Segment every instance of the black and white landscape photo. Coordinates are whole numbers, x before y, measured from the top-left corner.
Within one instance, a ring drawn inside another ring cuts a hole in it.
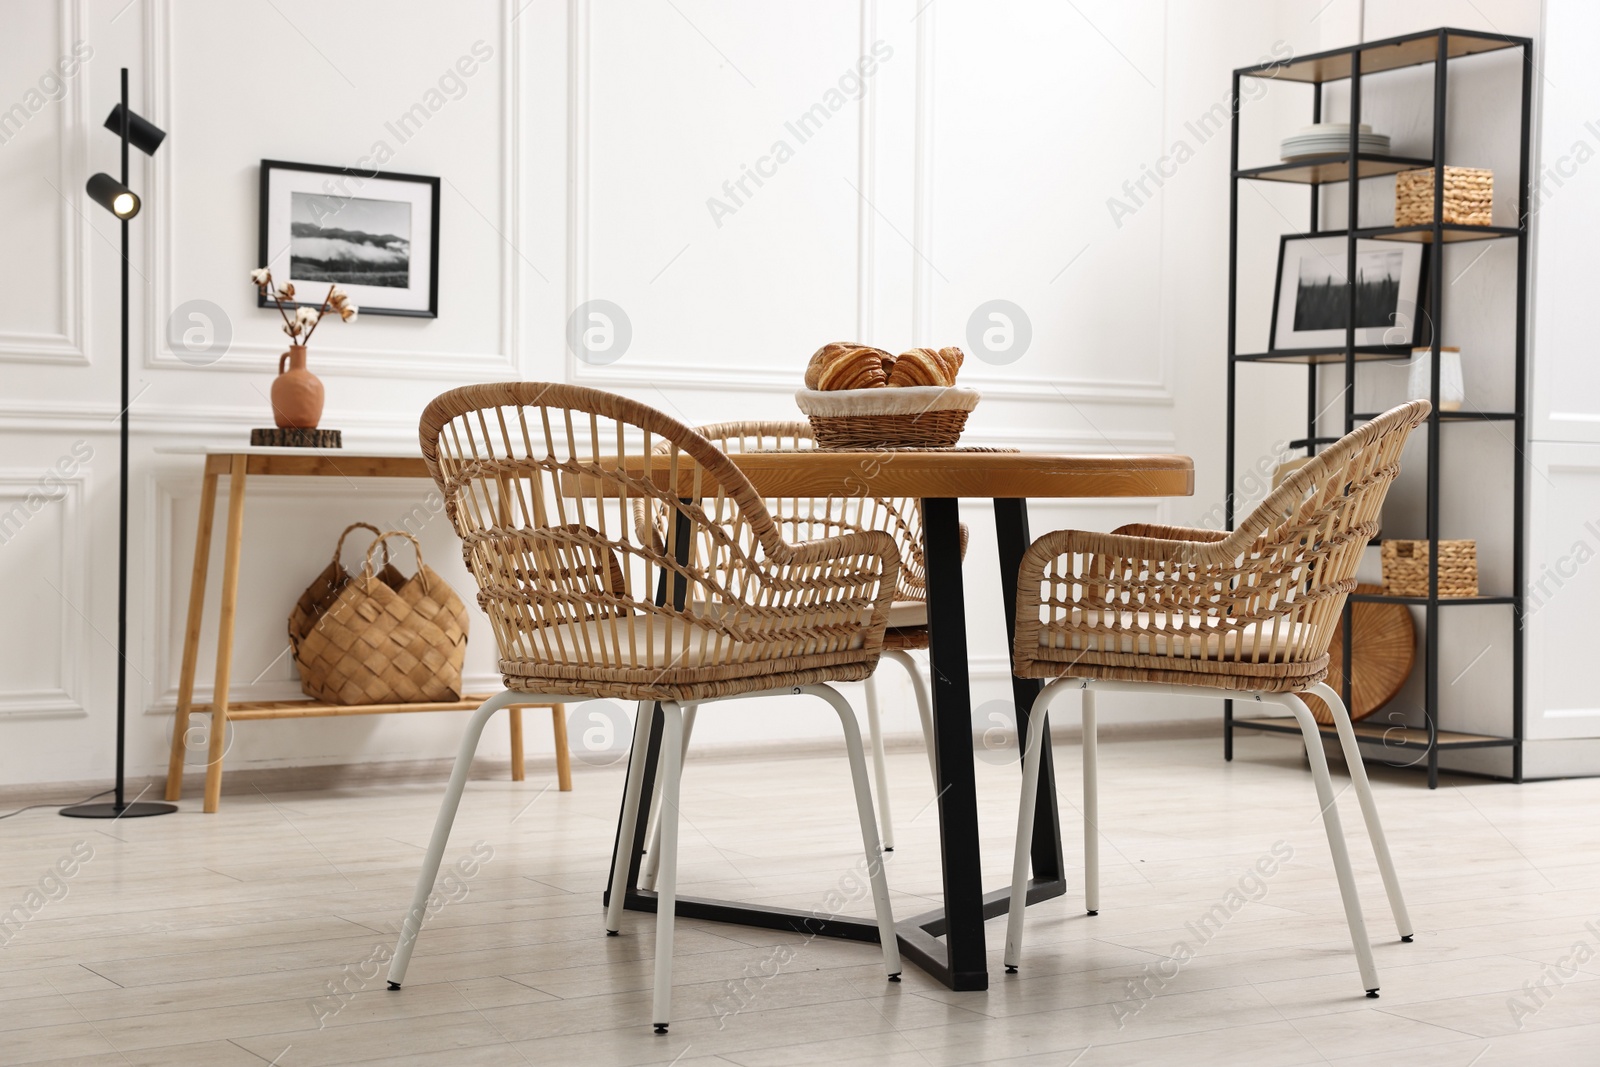
[[[1335,260],[1316,255],[1301,257],[1293,321],[1296,331],[1346,328],[1347,323],[1347,295],[1345,291],[1345,258],[1342,249]],[[1403,255],[1398,249],[1374,252],[1358,252],[1356,258],[1355,324],[1357,328],[1386,327],[1392,324],[1398,311]]]
[[[1424,263],[1423,245],[1366,239],[1356,241],[1354,286],[1346,286],[1348,244],[1344,234],[1325,235],[1286,235],[1282,238],[1270,335],[1270,349],[1333,352],[1343,351],[1352,296],[1354,303],[1355,345],[1404,347],[1412,344]]]
[[[410,286],[412,214],[411,202],[295,192],[291,196],[290,275],[294,280],[405,289]]]

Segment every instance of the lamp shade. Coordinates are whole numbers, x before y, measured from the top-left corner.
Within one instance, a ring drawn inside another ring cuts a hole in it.
[[[129,109],[129,142],[147,155],[153,155],[166,136],[167,133]],[[123,106],[119,103],[115,106],[105,122],[105,128],[120,136]]]
[[[141,204],[139,197],[124,185],[108,174],[101,172],[92,176],[87,183],[86,188],[88,196],[120,219],[130,219],[138,214]]]

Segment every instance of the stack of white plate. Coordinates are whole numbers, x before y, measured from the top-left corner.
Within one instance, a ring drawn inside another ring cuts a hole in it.
[[[1346,123],[1324,123],[1305,127],[1281,141],[1281,159],[1286,162],[1310,156],[1347,153],[1349,147],[1350,125]],[[1370,125],[1362,124],[1358,136],[1359,152],[1369,154],[1388,155],[1390,151],[1390,136],[1372,133]]]

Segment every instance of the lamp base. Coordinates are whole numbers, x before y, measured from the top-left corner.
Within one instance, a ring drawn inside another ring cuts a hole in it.
[[[84,804],[61,808],[60,814],[66,817],[100,819],[135,818],[162,815],[177,812],[176,805],[158,802],[136,802],[119,805],[113,802]]]

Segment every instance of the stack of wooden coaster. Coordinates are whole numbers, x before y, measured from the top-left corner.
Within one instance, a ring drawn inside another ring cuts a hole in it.
[[[252,428],[250,444],[254,446],[321,448],[342,448],[342,435],[340,430],[289,428]]]

